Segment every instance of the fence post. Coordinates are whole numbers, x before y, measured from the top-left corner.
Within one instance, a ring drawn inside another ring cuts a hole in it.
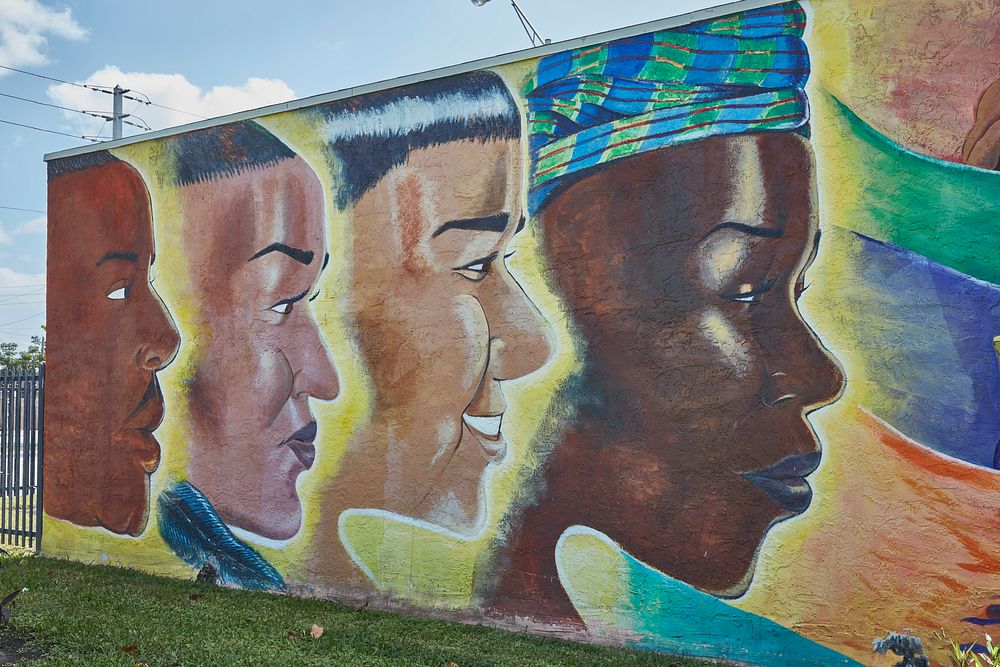
[[[37,403],[38,407],[37,432],[38,443],[35,461],[36,465],[36,495],[37,503],[35,509],[36,516],[35,531],[35,554],[39,553],[41,548],[43,520],[43,500],[44,450],[44,407],[45,365],[43,361],[38,370],[38,392]]]

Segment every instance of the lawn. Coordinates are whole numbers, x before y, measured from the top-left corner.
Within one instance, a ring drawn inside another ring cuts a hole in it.
[[[43,652],[32,665],[212,666],[245,665],[416,665],[468,667],[494,665],[654,665],[692,667],[711,663],[603,647],[596,647],[475,626],[366,610],[361,612],[335,603],[221,588],[207,584],[158,577],[116,567],[90,566],[43,557],[9,557],[0,560],[0,595],[21,587],[30,588],[17,599],[12,615],[12,628],[0,644],[8,644],[12,634],[29,640],[23,650]],[[323,627],[323,635],[315,640],[309,632],[314,624]]]

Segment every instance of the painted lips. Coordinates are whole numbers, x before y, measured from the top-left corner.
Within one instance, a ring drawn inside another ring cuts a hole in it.
[[[805,511],[811,502],[812,490],[805,478],[819,466],[822,454],[818,450],[804,454],[789,456],[770,466],[754,471],[741,473],[743,477],[758,487],[783,508],[796,514]]]
[[[164,402],[158,381],[154,375],[151,379],[139,403],[128,416],[126,420],[127,427],[133,429],[150,433],[158,428],[164,417]]]
[[[152,434],[160,425],[164,417],[164,403],[158,382],[154,374],[151,379],[139,403],[128,416],[125,422],[125,432],[132,434],[128,438],[134,456],[146,473],[151,473],[157,469],[160,459],[160,450],[159,443]]]
[[[317,432],[317,425],[316,421],[311,421],[296,431],[281,443],[282,446],[287,446],[294,454],[306,469],[311,468],[315,460],[316,452],[314,442]]]
[[[468,429],[475,435],[479,436],[480,443],[491,458],[501,458],[506,450],[506,444],[501,439],[501,429],[503,414],[484,416],[478,416],[464,413],[462,419]]]

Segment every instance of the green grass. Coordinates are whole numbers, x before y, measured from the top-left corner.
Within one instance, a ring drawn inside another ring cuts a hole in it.
[[[365,610],[360,612],[336,603],[220,588],[205,584],[153,576],[122,568],[87,565],[39,557],[8,557],[0,560],[0,596],[24,585],[30,589],[17,599],[12,618],[13,632],[31,638],[26,647],[45,650],[37,665],[211,666],[244,665],[427,665],[439,667],[451,662],[461,667],[504,665],[523,667],[534,665],[674,665],[684,667],[712,664],[667,656],[586,645],[475,626]],[[324,627],[324,635],[316,641],[307,634],[314,623]]]

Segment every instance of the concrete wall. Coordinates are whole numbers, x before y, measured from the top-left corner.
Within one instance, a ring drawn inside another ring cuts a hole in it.
[[[998,618],[1000,381],[995,336],[1000,335],[1000,43],[1000,3],[968,0],[817,0],[809,5],[785,4],[390,89],[50,161],[44,552],[190,577],[210,562],[226,585],[361,600],[368,604],[763,665],[871,664],[871,639],[894,629],[920,634],[942,656],[934,630],[971,643]]]

